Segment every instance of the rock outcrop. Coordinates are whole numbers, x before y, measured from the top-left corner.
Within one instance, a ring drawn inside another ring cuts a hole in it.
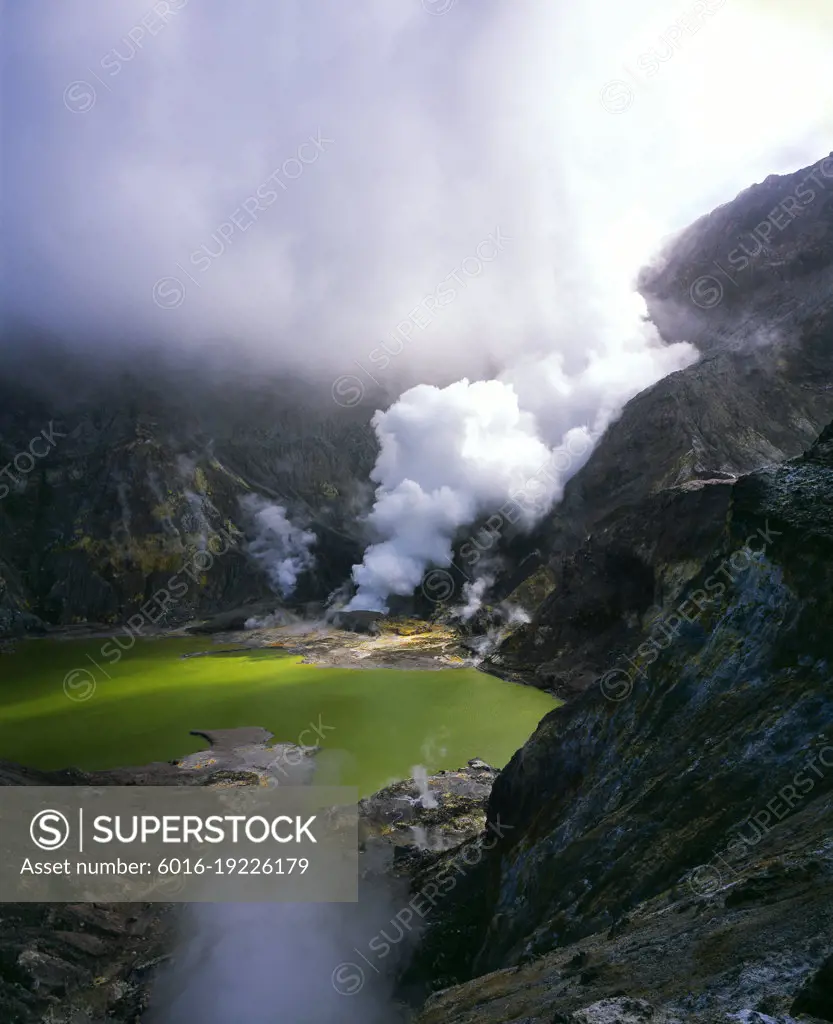
[[[424,1024],[525,1020],[530,1023],[608,1019],[585,1008],[603,998],[647,999],[659,1020],[698,1022],[725,1020],[728,1013],[786,1014],[795,1003],[811,1014],[833,945],[833,673],[833,425],[805,455],[730,483],[718,481],[652,499],[630,513],[655,530],[654,564],[666,566],[665,585],[652,619],[626,622],[598,682],[549,715],[496,780],[486,823],[502,834],[442,904],[411,972],[438,987],[473,978],[430,1002]],[[602,529],[599,556],[586,564],[588,603],[616,591]],[[638,577],[631,566],[635,607],[656,597],[648,579],[640,597]]]
[[[56,1024],[138,1024],[150,1002],[156,971],[172,954],[178,909],[166,903],[66,904],[4,904],[0,912],[0,1019],[5,1024],[41,1024],[47,1020]],[[315,749],[270,743],[272,735],[263,728],[198,731],[209,742],[207,749],[174,762],[88,773],[76,769],[43,772],[0,761],[0,785],[94,785],[209,786],[286,784],[289,777],[297,784],[310,780]]]
[[[443,770],[432,776],[395,783],[359,803],[361,822],[367,841],[382,838],[400,854],[427,854],[422,863],[423,868],[442,859],[431,856],[453,848],[479,835],[486,826],[486,806],[498,771],[479,759],[471,759],[466,768],[454,771]],[[414,869],[413,860],[409,868]]]

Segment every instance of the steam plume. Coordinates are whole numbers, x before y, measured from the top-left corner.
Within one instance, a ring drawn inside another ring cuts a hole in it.
[[[272,586],[281,597],[287,598],[294,592],[299,574],[313,566],[314,558],[310,550],[316,539],[315,534],[294,525],[287,519],[285,507],[269,502],[257,495],[248,495],[241,499],[241,504],[252,516],[257,535],[248,544],[247,549],[249,554],[266,572]]]

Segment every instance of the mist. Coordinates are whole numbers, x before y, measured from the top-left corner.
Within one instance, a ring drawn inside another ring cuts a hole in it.
[[[1,357],[7,367],[25,362],[24,331],[55,338],[89,360],[123,361],[147,373],[149,351],[213,366],[218,360],[240,375],[298,374],[322,384],[323,401],[347,410],[382,393],[392,397],[373,417],[380,449],[365,557],[355,568],[352,607],[386,609],[390,595],[412,593],[429,565],[447,565],[459,532],[485,515],[526,529],[547,513],[630,397],[699,357],[692,345],[663,343],[633,288],[637,273],[673,234],[756,181],[812,163],[830,151],[829,56],[833,43],[833,9],[819,0],[786,7],[771,0],[584,0],[279,0],[156,0],[90,0],[84,5],[7,5],[5,12],[2,218],[4,227]],[[389,990],[352,1002],[332,986],[333,971],[360,940],[331,908],[217,907],[195,908],[163,1001],[163,1023],[273,1020],[390,1022]],[[255,547],[282,593],[308,564],[310,540],[278,517],[269,543]],[[467,617],[485,595],[485,582],[465,594]]]
[[[621,8],[602,0],[580,5],[492,0],[369,0],[348,8],[334,0],[229,7],[216,0],[130,0],[115,7],[101,0],[79,12],[18,7],[7,15],[6,66],[22,100],[6,120],[6,317],[63,338],[77,350],[135,361],[147,347],[250,377],[270,371],[314,378],[338,408],[408,396],[375,419],[381,454],[375,471],[376,503],[367,523],[370,549],[355,573],[354,607],[385,608],[389,594],[410,592],[430,564],[446,564],[454,536],[478,516],[493,513],[575,430],[595,442],[634,394],[697,358],[691,345],[664,346],[633,289],[637,273],[670,235],[755,181],[815,160],[826,151],[831,119],[822,102],[833,19],[819,2],[791,12],[749,0],[697,0],[674,7],[648,0]],[[788,75],[756,73],[749,89],[749,68],[773,51],[793,54]],[[581,459],[550,477],[538,517],[556,501]],[[489,439],[504,456],[486,481],[473,436]],[[490,379],[488,397],[508,413],[505,437],[483,404],[482,378]],[[436,468],[408,456],[419,447],[450,455]],[[429,408],[456,431],[455,439],[432,435]],[[398,516],[411,496],[429,525]],[[424,382],[440,390],[408,391]]]
[[[144,345],[201,353],[231,352],[234,361],[312,374],[333,383],[342,402],[369,387],[494,377],[520,360],[559,353],[569,374],[579,370],[609,307],[611,277],[627,284],[661,239],[758,179],[817,159],[826,152],[825,55],[830,52],[831,14],[818,2],[788,12],[750,0],[712,0],[674,5],[646,0],[628,6],[492,0],[369,0],[347,7],[336,0],[257,2],[233,9],[217,0],[126,0],[118,5],[96,0],[82,8],[8,7],[3,45],[8,87],[4,145],[5,313],[68,338],[80,349],[134,354]],[[762,54],[790,55],[788,75],[767,72]],[[691,35],[679,28],[663,41],[680,18],[701,26]]]
[[[254,535],[248,542],[246,548],[248,554],[266,573],[273,590],[283,598],[288,598],[294,592],[299,574],[313,567],[315,559],[311,549],[316,540],[315,534],[292,523],[288,518],[284,507],[273,502],[269,502],[257,495],[251,494],[241,499],[240,504],[251,519]]]
[[[416,933],[398,933],[404,940],[387,963],[362,969],[359,950],[386,928],[389,935],[396,935],[396,913],[407,906],[408,894],[397,896],[380,882],[363,888],[361,904],[196,904],[183,907],[180,944],[171,963],[159,978],[149,1024],[228,1024],[238,1021],[255,1024],[395,1024],[407,1018],[393,1000],[393,968],[413,941]]]

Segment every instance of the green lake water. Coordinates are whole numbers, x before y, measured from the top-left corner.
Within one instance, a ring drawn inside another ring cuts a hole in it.
[[[14,654],[0,654],[0,758],[43,769],[73,766],[90,770],[168,760],[206,748],[206,742],[188,731],[263,725],[281,741],[321,744],[323,781],[356,786],[365,796],[393,780],[411,776],[413,765],[422,764],[430,771],[460,767],[475,756],[501,768],[557,702],[544,693],[468,669],[430,671],[324,668],[300,664],[299,658],[270,650],[233,651],[219,656],[183,658],[183,654],[214,649],[206,639],[141,641],[114,666],[101,656],[102,641],[22,641]]]

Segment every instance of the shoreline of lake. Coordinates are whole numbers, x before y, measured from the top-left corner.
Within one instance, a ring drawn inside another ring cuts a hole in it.
[[[356,785],[364,796],[393,781],[410,777],[415,764],[437,772],[480,757],[497,766],[504,765],[557,703],[550,695],[496,678],[469,665],[444,665],[433,660],[389,666],[357,657],[344,666],[312,662],[263,636],[264,645],[232,646],[226,637],[164,636],[142,640],[113,661],[101,656],[108,637],[75,637],[16,644],[16,653],[3,656],[4,678],[0,691],[0,758],[48,771],[72,765],[87,771],[172,759],[203,746],[194,733],[255,726],[267,728],[282,742],[323,745],[321,762],[329,783]],[[357,637],[358,644],[373,639]]]

